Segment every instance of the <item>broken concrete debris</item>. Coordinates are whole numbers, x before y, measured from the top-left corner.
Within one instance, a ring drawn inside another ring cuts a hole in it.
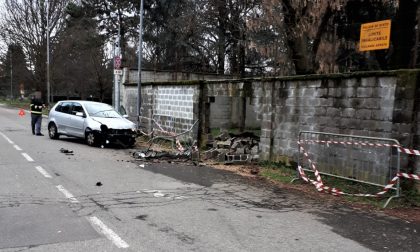
[[[215,159],[219,162],[227,164],[248,162],[257,161],[259,158],[259,137],[252,133],[248,132],[237,134],[222,132],[221,134],[214,138],[214,140],[209,142],[208,145],[211,149],[204,152],[202,157],[205,159]]]
[[[191,155],[188,151],[181,153],[172,153],[164,151],[145,150],[143,151],[139,151],[132,153],[133,157],[137,160],[148,160],[167,161],[185,161],[191,159]]]
[[[72,150],[64,149],[66,148],[62,148],[59,150],[62,154],[63,153],[66,155],[74,155],[73,151]]]
[[[215,160],[221,163],[227,164],[240,163],[248,163],[260,160],[259,159],[259,136],[256,136],[254,133],[246,132],[238,134],[223,132],[213,140],[211,138],[208,143],[209,150],[199,153],[195,148],[176,152],[158,150],[152,149],[149,145],[149,148],[131,153],[136,160],[143,161],[162,162],[160,161],[173,162],[181,162],[192,161],[196,165],[202,165],[199,159],[208,160]]]

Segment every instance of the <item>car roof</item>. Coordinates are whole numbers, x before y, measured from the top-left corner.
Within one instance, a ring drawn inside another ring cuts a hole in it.
[[[77,102],[83,104],[81,105],[88,104],[104,104],[110,106],[111,106],[111,105],[104,103],[92,101],[82,100],[62,100],[58,102],[61,102],[59,103],[66,102]]]

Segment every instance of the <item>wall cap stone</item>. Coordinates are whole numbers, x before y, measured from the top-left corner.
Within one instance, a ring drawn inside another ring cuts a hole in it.
[[[313,80],[320,80],[343,79],[359,78],[368,77],[395,77],[402,74],[420,74],[420,69],[401,69],[399,70],[373,71],[355,72],[344,73],[326,74],[297,75],[293,76],[266,77],[250,78],[235,79],[213,80],[194,80],[176,81],[154,82],[147,82],[140,84],[145,86],[154,85],[190,85],[211,84],[215,84],[228,83],[235,84],[247,82],[258,81],[262,82],[283,81]],[[123,83],[123,85],[128,86],[137,86],[137,83]]]

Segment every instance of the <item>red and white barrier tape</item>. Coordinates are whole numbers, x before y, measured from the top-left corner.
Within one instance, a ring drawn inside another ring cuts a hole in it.
[[[401,172],[397,174],[398,177],[402,177],[410,179],[419,180],[420,180],[420,175],[414,174],[412,174],[402,173]]]
[[[406,154],[420,156],[420,151],[418,150],[411,149],[400,147],[398,148],[399,152],[401,152]]]
[[[351,145],[369,146],[374,147],[394,147],[398,148],[402,147],[400,145],[392,144],[382,144],[378,143],[362,142],[341,141],[333,141],[315,140],[304,140],[305,143],[314,143],[327,144],[332,144]],[[304,141],[300,141],[301,143]]]
[[[323,144],[327,144],[327,145],[331,144],[352,145],[368,146],[373,147],[390,147],[397,148],[399,152],[407,154],[412,155],[420,156],[420,151],[414,149],[404,148],[400,145],[394,144],[383,144],[379,143],[363,142],[340,141],[334,141],[314,140],[304,140],[302,141],[298,141],[298,143],[302,143],[304,142],[308,144],[314,143]]]
[[[400,177],[417,180],[420,180],[420,176],[415,174],[397,173],[395,177],[385,186],[383,190],[375,194],[352,194],[346,193],[336,188],[332,188],[324,185],[321,177],[319,172],[316,167],[315,162],[310,159],[309,155],[303,147],[300,140],[298,142],[299,148],[303,153],[310,165],[316,177],[317,181],[315,181],[307,177],[302,167],[298,165],[298,171],[301,178],[305,181],[314,185],[318,191],[323,192],[329,193],[336,196],[343,195],[351,196],[368,197],[379,197],[383,195],[393,188],[396,183]]]
[[[310,165],[312,169],[313,170],[315,175],[318,182],[322,184],[322,180],[320,175],[318,171],[314,162],[310,159],[309,155],[306,151],[301,145],[300,148]]]
[[[379,197],[383,195],[393,188],[397,181],[400,176],[396,176],[385,186],[383,190],[375,194],[363,194],[359,193],[355,194],[346,193],[336,188],[329,187],[322,184],[307,177],[303,170],[304,169],[300,166],[298,167],[299,173],[300,175],[303,180],[314,185],[319,192],[322,192],[329,193],[336,196],[344,195],[348,196],[367,197]],[[412,176],[407,176],[407,178],[412,178]],[[413,175],[417,177],[419,176],[415,175]]]

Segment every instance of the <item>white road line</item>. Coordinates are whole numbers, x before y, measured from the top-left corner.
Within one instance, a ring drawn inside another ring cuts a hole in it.
[[[53,177],[40,166],[37,166],[35,167],[38,171],[39,172],[45,177],[47,178],[51,178]]]
[[[64,194],[64,196],[70,200],[70,202],[74,203],[78,203],[79,201],[68,191],[61,185],[56,186],[57,189]]]
[[[11,144],[13,144],[15,143],[4,134],[0,132],[0,136],[1,134],[3,138]]]
[[[129,246],[126,242],[119,237],[114,231],[109,228],[99,219],[95,216],[91,217],[88,218],[88,219],[91,223],[92,224],[98,227],[100,231],[101,232],[111,241],[119,248],[128,248]]]
[[[29,162],[34,162],[34,160],[26,153],[21,153],[24,158]]]
[[[22,151],[22,149],[17,145],[12,146],[18,151]]]

